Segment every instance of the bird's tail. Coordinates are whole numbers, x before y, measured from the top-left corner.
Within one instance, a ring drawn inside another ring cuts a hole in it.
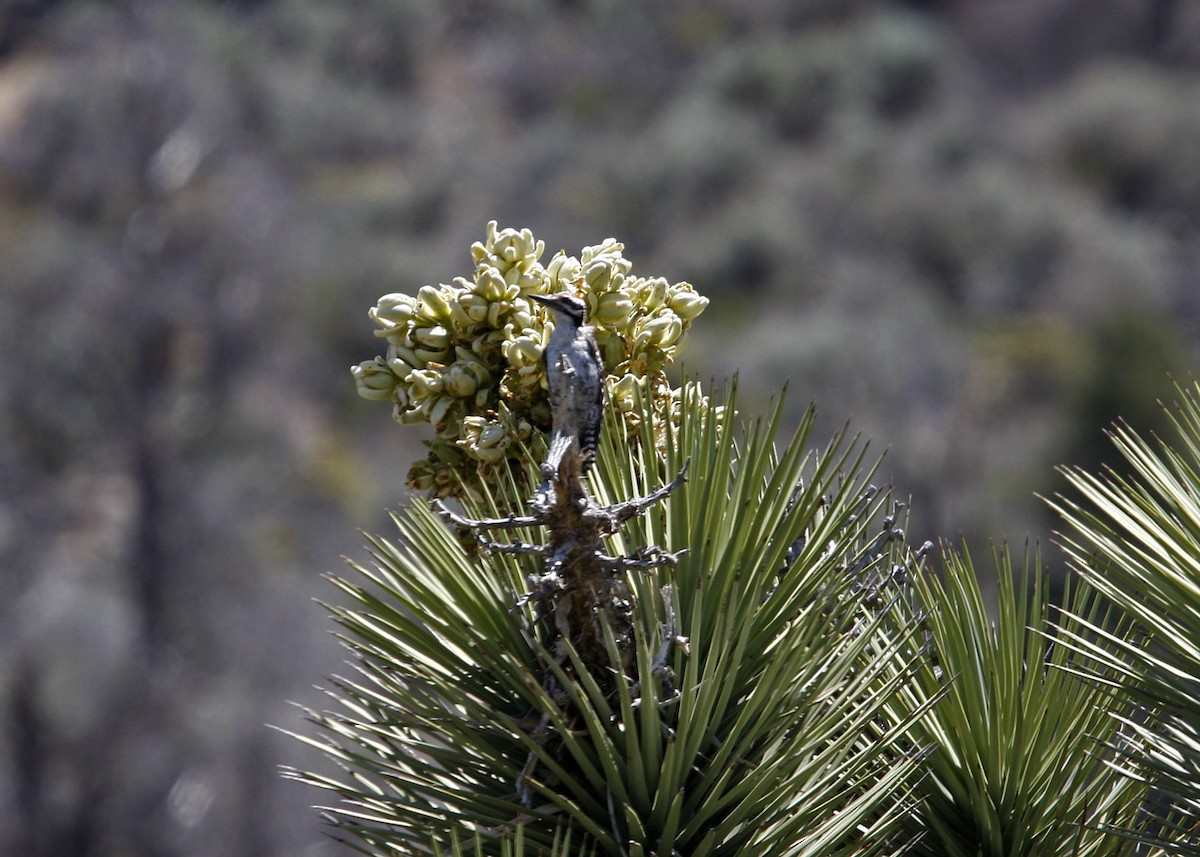
[[[581,476],[585,475],[593,462],[594,453],[581,453],[577,439],[574,434],[555,430],[552,434],[546,459],[541,471],[546,475],[556,474],[563,478],[572,471]]]
[[[552,434],[547,455],[543,469],[547,474],[558,474],[567,458],[575,440],[574,435],[556,430]]]

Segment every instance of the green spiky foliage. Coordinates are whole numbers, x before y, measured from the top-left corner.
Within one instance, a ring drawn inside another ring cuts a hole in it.
[[[1142,705],[1137,716],[1123,718],[1122,740],[1113,744],[1122,769],[1131,777],[1154,787],[1149,808],[1155,822],[1147,829],[1131,829],[1128,835],[1140,842],[1157,842],[1172,854],[1200,855],[1200,384],[1178,388],[1181,402],[1171,414],[1176,432],[1174,442],[1146,440],[1125,424],[1114,428],[1110,435],[1127,468],[1095,474],[1076,469],[1064,471],[1076,497],[1059,497],[1053,504],[1063,516],[1069,528],[1060,536],[1078,574],[1133,618],[1140,633],[1132,637],[1113,634],[1105,627],[1090,627],[1106,644],[1105,648],[1092,647],[1085,638],[1076,645],[1119,674],[1124,690]]]
[[[507,837],[500,841],[498,850],[500,857],[530,857],[534,855],[549,857],[595,857],[595,847],[580,847],[573,840],[571,830],[560,829],[549,847],[534,845],[527,839],[525,826],[519,826],[514,829],[511,837]],[[452,835],[448,847],[437,841],[430,843],[429,853],[436,857],[484,857],[497,851],[492,839],[478,834],[465,842],[459,835]]]
[[[1055,616],[1044,574],[1036,556],[1028,556],[1018,572],[1006,550],[994,556],[997,597],[995,616],[989,613],[971,556],[948,549],[941,551],[941,576],[925,572],[912,578],[919,602],[927,606],[928,659],[923,660],[918,682],[928,696],[944,685],[945,693],[913,728],[914,738],[929,747],[920,808],[906,820],[920,839],[915,853],[935,857],[1055,857],[1135,854],[1132,844],[1107,828],[1135,823],[1145,789],[1105,764],[1104,743],[1115,739],[1119,725],[1114,716],[1131,711],[1120,696],[1075,674],[1071,650],[1053,640]],[[1062,595],[1072,612],[1093,624],[1106,624],[1095,596],[1084,585]],[[1065,629],[1080,633],[1079,623],[1068,618]]]
[[[611,539],[614,556],[651,543],[688,552],[675,567],[627,573],[635,651],[621,652],[609,634],[613,671],[600,682],[576,661],[556,663],[529,605],[514,609],[538,560],[468,547],[422,502],[397,512],[398,540],[372,538],[374,564],[335,582],[349,602],[332,608],[359,675],[334,682],[331,712],[310,713],[320,732],[308,740],[345,769],[340,777],[295,773],[339,799],[328,808],[343,835],[368,854],[427,853],[457,840],[479,843],[482,853],[500,854],[519,833],[526,853],[553,854],[556,838],[570,832],[577,847],[614,855],[867,855],[900,853],[899,822],[910,806],[917,756],[903,737],[921,703],[901,715],[889,703],[911,679],[914,636],[891,621],[879,588],[862,582],[897,560],[886,530],[889,499],[868,489],[863,447],[840,436],[821,451],[810,446],[811,412],[789,440],[777,445],[782,406],[738,431],[730,391],[721,417],[697,396],[684,395],[679,425],[657,449],[649,433],[635,449],[609,424],[590,482],[600,503],[642,494],[671,478],[690,458],[690,481]],[[464,514],[483,517],[515,511],[467,499]],[[519,530],[515,538],[536,542],[539,533]],[[548,672],[561,693],[546,692]]]

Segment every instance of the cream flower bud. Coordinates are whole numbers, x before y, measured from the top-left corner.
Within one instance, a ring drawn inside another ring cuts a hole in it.
[[[459,294],[456,299],[450,303],[451,316],[450,323],[450,331],[452,336],[457,333],[461,333],[465,334],[471,332],[476,325],[476,323],[467,312],[467,307],[462,303],[462,298],[470,295],[465,295]]]
[[[398,422],[405,425],[412,425],[427,421],[427,410],[425,404],[418,405],[414,404],[406,410],[401,411],[395,415]]]
[[[468,293],[460,296],[459,306],[471,324],[481,324],[488,320],[489,309],[492,305],[488,300],[478,294]]]
[[[534,325],[535,314],[528,301],[523,300],[519,303],[514,305],[513,311],[508,320],[516,330],[525,330],[532,329]]]
[[[417,399],[426,399],[440,394],[443,390],[443,374],[435,370],[425,369],[415,369],[405,379],[411,385],[413,397]]]
[[[403,378],[413,369],[420,369],[425,367],[426,361],[420,359],[412,348],[400,345],[392,344],[388,346],[386,359],[389,366],[397,376]]]
[[[444,377],[444,388],[449,395],[458,398],[466,398],[474,395],[478,387],[478,380],[469,372],[456,364],[448,369]]]
[[[617,328],[627,324],[631,319],[634,308],[633,302],[625,292],[610,292],[599,296],[596,300],[591,316],[591,320],[598,324],[608,327]]]
[[[490,254],[490,248],[494,247],[497,235],[498,225],[497,221],[491,220],[485,225],[485,240],[482,242],[477,242],[473,243],[470,249],[472,257],[477,264],[482,261]]]
[[[443,428],[451,409],[457,403],[452,396],[444,395],[437,398],[433,403],[429,410],[429,414],[428,418],[430,423],[440,430]]]
[[[540,365],[544,351],[541,344],[530,336],[521,336],[515,339],[505,343],[503,347],[503,355],[512,366],[518,369]]]
[[[705,310],[709,303],[709,299],[695,292],[693,288],[687,283],[676,284],[668,299],[668,306],[674,312],[686,323],[690,323]]]
[[[412,337],[416,343],[432,350],[445,350],[450,346],[451,336],[446,327],[439,325],[431,327],[415,327],[412,332]]]
[[[419,301],[417,305],[416,314],[420,317],[436,323],[449,323],[451,315],[449,304],[441,289],[430,286],[423,286],[418,292]]]
[[[430,364],[446,362],[449,356],[449,351],[446,349],[427,349],[418,347],[413,349],[414,353],[423,366]]]
[[[521,272],[519,276],[514,278],[507,278],[510,283],[507,299],[511,301],[523,294],[534,292],[547,292],[547,281],[544,270],[538,265],[534,265],[528,270]]]
[[[383,296],[378,300],[376,306],[371,309],[368,314],[371,320],[386,331],[392,328],[405,325],[413,316],[415,309],[415,300],[406,294],[392,293]]]
[[[505,301],[490,303],[488,310],[487,321],[489,325],[494,328],[500,328],[503,324],[503,318],[512,310],[512,305]]]
[[[399,380],[383,359],[378,357],[351,367],[351,371],[356,383],[358,395],[365,399],[377,401],[386,401],[392,399],[392,394]]]
[[[635,411],[641,399],[641,386],[640,379],[632,374],[626,374],[615,381],[609,381],[608,390],[609,401],[619,410],[626,413]]]
[[[644,323],[640,328],[637,339],[638,343],[649,343],[661,349],[667,349],[679,339],[683,331],[683,327],[681,319],[669,310],[665,310]]]
[[[508,286],[503,275],[494,267],[480,267],[476,273],[472,291],[489,302],[499,301],[504,299]]]
[[[462,437],[456,441],[456,445],[466,450],[477,459],[491,463],[500,461],[504,456],[504,450],[508,446],[506,430],[503,425],[488,420],[480,416],[466,416],[462,422]]]
[[[638,305],[652,311],[657,310],[665,304],[668,290],[668,282],[662,277],[642,281],[638,286],[635,299]]]
[[[518,230],[510,228],[498,231],[493,221],[487,228],[485,241],[472,245],[471,252],[477,268],[494,268],[508,283],[522,289],[532,288],[543,276],[538,260],[544,251],[544,242],[537,241],[529,229]]]
[[[518,231],[514,229],[508,228],[498,234],[493,244],[492,253],[510,265],[529,259],[536,260],[544,251],[544,243],[535,240],[531,231],[527,228]]]
[[[608,259],[600,259],[587,264],[584,268],[582,276],[587,288],[594,293],[602,293],[619,286],[619,281],[614,283],[614,271]]]
[[[571,283],[578,277],[580,269],[579,260],[574,257],[566,255],[564,251],[559,251],[550,261],[545,270],[546,282],[545,294],[551,294],[566,290]]]
[[[486,367],[472,357],[453,363],[443,374],[443,387],[448,394],[457,398],[467,398],[475,396],[480,387],[490,384],[491,377]],[[461,347],[455,350],[461,354],[471,354]]]
[[[457,361],[465,365],[476,367],[485,374],[488,372],[485,364],[475,352],[463,346],[455,346],[454,350]]]
[[[603,256],[607,256],[624,261],[621,257],[625,245],[611,237],[606,239],[599,244],[585,247],[581,254],[581,260],[585,264]],[[623,273],[627,273],[629,269],[627,263]]]

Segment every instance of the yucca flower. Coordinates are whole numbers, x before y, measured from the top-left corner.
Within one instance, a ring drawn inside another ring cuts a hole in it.
[[[544,244],[527,229],[500,229],[494,220],[488,224],[484,240],[471,246],[472,276],[455,278],[448,284],[422,286],[415,295],[388,293],[368,312],[378,336],[388,343],[386,354],[351,367],[358,391],[365,399],[392,402],[394,418],[403,425],[430,423],[436,436],[426,442],[431,455],[412,467],[409,485],[438,497],[478,491],[485,479],[496,484],[497,467],[519,475],[523,470],[513,467],[524,444],[537,445],[551,428],[543,350],[553,327],[545,309],[529,298],[569,290],[584,298],[609,373],[610,405],[625,415],[626,436],[633,441],[640,431],[643,396],[656,403],[654,421],[672,420],[671,404],[678,392],[667,380],[665,370],[674,360],[688,327],[709,303],[690,283],[632,276],[632,263],[623,256],[624,245],[610,238],[571,257],[561,250],[543,265]]]

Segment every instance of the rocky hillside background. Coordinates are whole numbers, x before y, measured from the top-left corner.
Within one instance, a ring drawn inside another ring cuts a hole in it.
[[[289,700],[320,707],[316,681],[344,667],[328,621],[310,599],[334,595],[319,577],[360,552],[357,528],[383,531],[424,433],[394,425],[385,408],[358,399],[347,368],[378,350],[365,314],[378,296],[464,275],[487,220],[533,229],[553,252],[620,237],[638,272],[688,280],[714,301],[691,333],[685,367],[705,379],[739,375],[747,415],[786,385],[794,414],[815,399],[828,435],[848,421],[887,454],[879,476],[913,497],[913,538],[1048,540],[1054,523],[1033,495],[1056,490],[1055,464],[1097,465],[1108,454],[1101,428],[1120,415],[1146,431],[1163,424],[1157,401],[1200,366],[1200,4],[1183,0],[697,0],[649,3],[573,0],[109,2],[12,0],[0,9],[0,459],[0,853],[36,856],[332,855],[306,790],[277,777],[276,765],[320,762],[264,723],[303,728]]]

